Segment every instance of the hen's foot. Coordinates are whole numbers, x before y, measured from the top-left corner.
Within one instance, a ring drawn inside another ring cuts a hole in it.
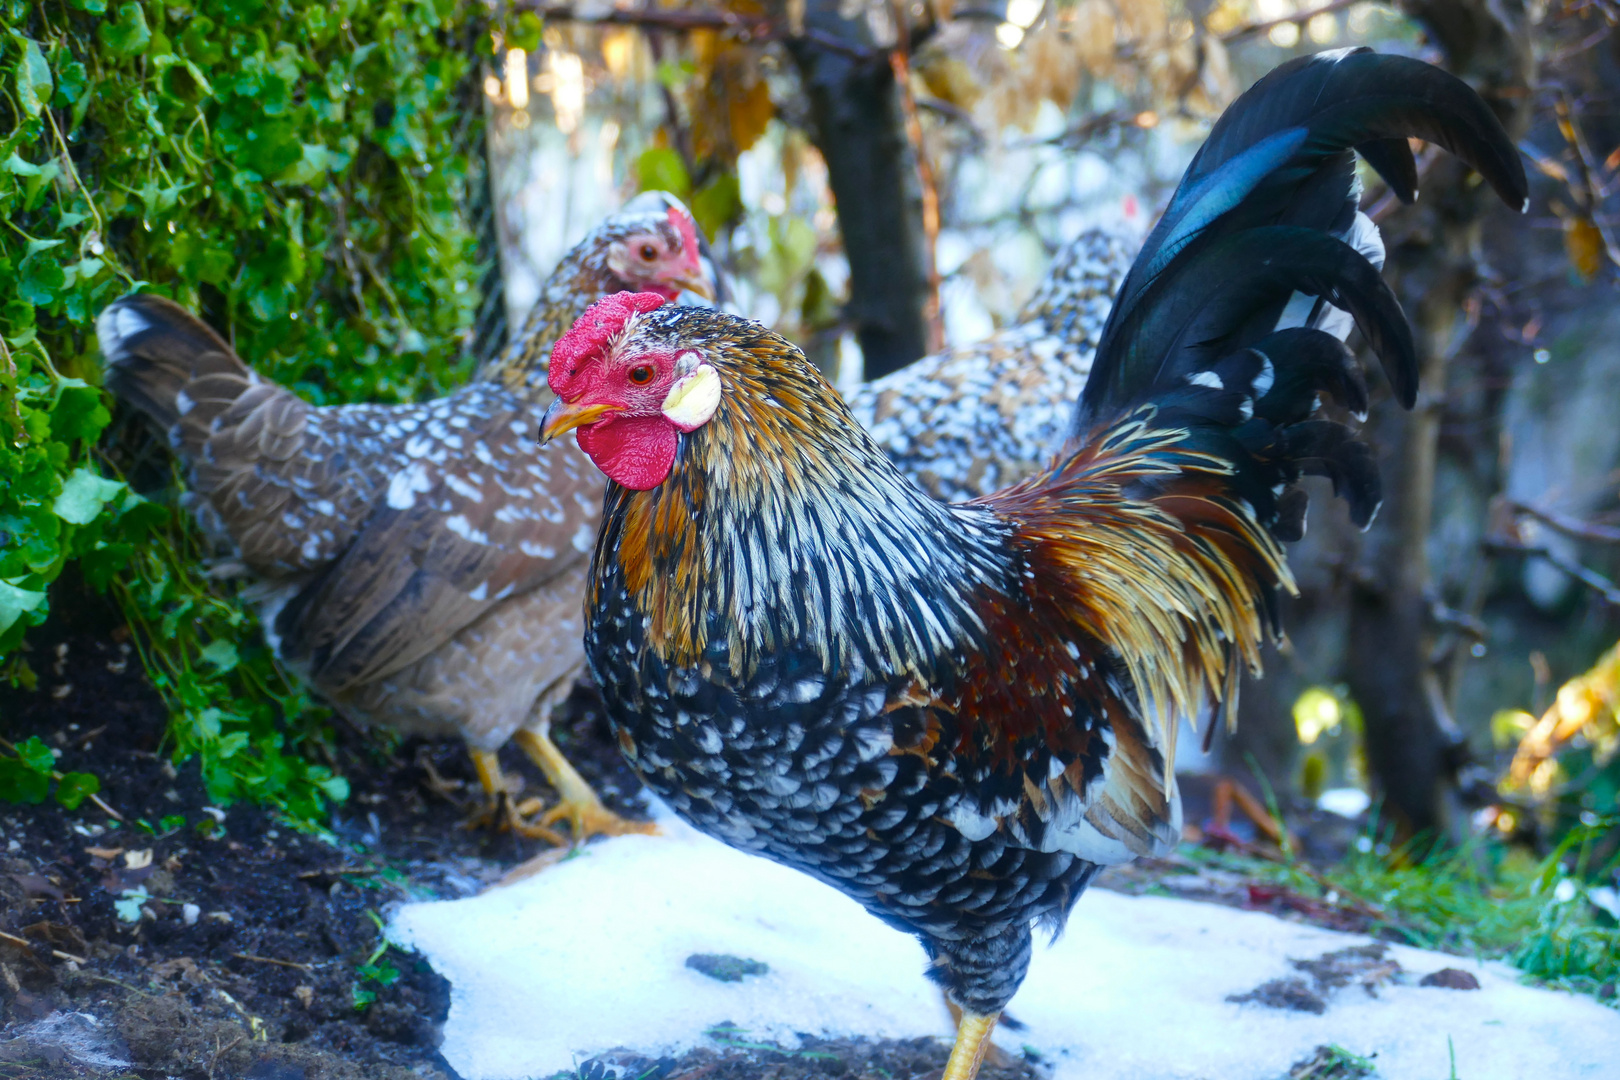
[[[605,807],[593,792],[588,792],[588,798],[572,800],[565,798],[540,816],[539,825],[547,826],[566,820],[576,844],[594,836],[618,836],[635,834],[656,835],[659,830],[654,823],[631,820],[623,817]]]
[[[654,835],[659,831],[655,824],[627,819],[606,808],[589,784],[566,759],[546,734],[531,730],[521,730],[513,738],[542,770],[559,795],[559,802],[540,816],[539,824],[545,827],[566,819],[576,844],[596,835],[613,836],[636,834]]]
[[[560,833],[548,827],[545,821],[533,822],[526,820],[544,804],[532,797],[519,804],[515,799],[522,786],[521,778],[508,778],[502,773],[495,753],[470,747],[469,751],[486,797],[485,806],[464,824],[463,828],[487,828],[510,831],[529,839],[538,839],[565,848],[569,843]]]

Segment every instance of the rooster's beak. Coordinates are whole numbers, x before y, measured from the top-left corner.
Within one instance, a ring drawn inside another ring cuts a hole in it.
[[[539,444],[543,446],[558,436],[571,430],[594,423],[606,415],[619,411],[620,407],[612,404],[602,403],[587,405],[569,404],[558,397],[549,407],[544,416],[540,432]]]

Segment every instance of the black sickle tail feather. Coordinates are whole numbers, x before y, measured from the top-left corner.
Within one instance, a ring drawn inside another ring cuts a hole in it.
[[[1477,169],[1510,206],[1522,208],[1528,187],[1516,149],[1485,102],[1461,80],[1420,61],[1358,49],[1299,58],[1274,70],[1238,99],[1217,122],[1136,261],[1109,317],[1072,429],[1076,441],[1147,405],[1155,410],[1155,427],[1187,431],[1183,447],[1217,455],[1233,465],[1230,488],[1280,540],[1303,535],[1305,496],[1289,487],[1303,474],[1327,476],[1359,525],[1369,524],[1380,503],[1379,477],[1371,451],[1341,424],[1313,417],[1324,393],[1358,416],[1366,414],[1369,394],[1358,366],[1341,339],[1352,319],[1379,360],[1396,398],[1408,408],[1416,401],[1418,364],[1411,331],[1397,301],[1379,275],[1383,247],[1371,220],[1361,213],[1354,163],[1357,150],[1404,201],[1416,196],[1417,176],[1408,136],[1441,145]]]
[[[97,319],[97,332],[106,365],[105,382],[108,389],[152,419],[168,436],[172,447],[193,458],[208,436],[213,420],[231,406],[255,381],[251,371],[213,330],[173,301],[149,294],[134,294],[112,302]]]

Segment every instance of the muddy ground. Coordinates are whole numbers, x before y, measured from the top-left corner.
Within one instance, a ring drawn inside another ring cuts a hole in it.
[[[95,773],[119,822],[88,801],[71,813],[54,804],[0,806],[0,1078],[177,1077],[186,1080],[395,1080],[456,1077],[437,1051],[449,1002],[449,986],[416,956],[380,947],[381,915],[402,898],[466,896],[544,848],[540,841],[465,827],[475,777],[459,744],[408,742],[388,749],[374,736],[340,727],[336,758],[353,794],[330,822],[337,843],[298,834],[266,812],[244,805],[211,807],[194,762],[175,768],[161,752],[166,714],[107,603],[94,597],[53,595],[58,613],[28,643],[40,686],[32,692],[0,687],[0,736],[15,741],[36,734],[60,752],[60,768]],[[948,1048],[943,1039],[809,1042],[793,1050],[759,1045],[720,1028],[706,1046],[677,1059],[607,1058],[582,1065],[577,1075],[594,1080],[798,1080],[839,1076],[869,1080],[931,1080],[940,1074]],[[579,690],[554,730],[558,743],[616,811],[638,816],[637,784],[610,743],[594,692]],[[1173,879],[1182,894],[1290,912],[1287,901],[1164,863],[1115,875],[1111,886],[1137,892]],[[1033,1080],[1041,1075],[1038,1058],[988,1068],[983,1080]],[[548,794],[537,770],[511,749],[502,764],[539,794]]]

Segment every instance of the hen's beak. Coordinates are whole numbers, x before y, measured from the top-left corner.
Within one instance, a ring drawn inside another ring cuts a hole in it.
[[[543,446],[558,436],[574,429],[594,423],[609,414],[620,411],[620,407],[612,404],[602,403],[583,405],[570,404],[559,398],[553,402],[544,415],[540,432],[539,444]]]
[[[716,289],[706,270],[700,266],[675,281],[676,285],[682,290],[691,292],[712,303],[716,302]]]

